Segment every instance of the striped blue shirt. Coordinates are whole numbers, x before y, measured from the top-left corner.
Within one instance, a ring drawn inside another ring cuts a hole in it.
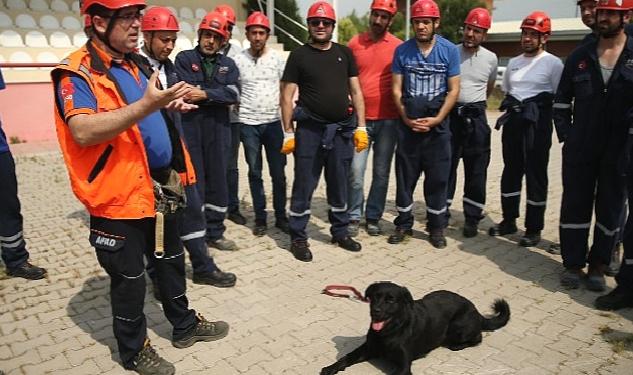
[[[415,38],[410,39],[399,46],[395,51],[392,66],[392,73],[403,75],[403,98],[423,96],[430,100],[439,95],[444,95],[448,90],[447,78],[460,75],[460,56],[459,51],[455,45],[436,33],[435,38],[435,44],[427,57],[423,56],[419,49]]]

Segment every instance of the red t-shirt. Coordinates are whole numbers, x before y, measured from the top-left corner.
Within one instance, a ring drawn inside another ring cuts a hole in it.
[[[359,78],[364,98],[366,118],[368,120],[372,120],[395,119],[399,117],[398,112],[393,102],[392,89],[392,79],[391,66],[395,49],[403,42],[388,32],[381,40],[374,42],[370,37],[368,31],[355,36],[349,41],[348,46],[352,51],[356,61],[359,71]]]

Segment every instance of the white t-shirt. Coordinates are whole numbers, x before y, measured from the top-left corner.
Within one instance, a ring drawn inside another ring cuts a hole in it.
[[[241,98],[239,108],[239,122],[249,125],[260,125],[276,121],[280,119],[279,107],[279,90],[280,80],[283,74],[285,63],[285,59],[274,49],[267,48],[264,54],[256,60],[251,54],[247,48],[234,58],[236,64],[240,72],[241,88]]]
[[[521,101],[535,96],[543,92],[555,93],[561,76],[564,65],[559,58],[545,51],[533,57],[527,57],[522,54],[513,58],[510,60],[504,75],[502,86],[503,91]]]
[[[460,68],[460,91],[458,99],[458,103],[471,103],[485,101],[487,97],[486,93],[489,82],[493,82],[496,80],[498,64],[498,59],[495,54],[484,47],[480,46],[476,52],[472,53],[461,44],[458,46],[461,61]]]
[[[163,88],[167,88],[168,86],[166,73],[164,65],[159,61],[149,56],[148,55],[145,51],[144,46],[142,46],[139,50],[139,54],[147,58],[151,65],[154,70],[158,70],[159,72],[159,80]]]

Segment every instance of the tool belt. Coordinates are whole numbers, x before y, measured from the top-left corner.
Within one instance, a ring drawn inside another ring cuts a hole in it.
[[[167,167],[151,171],[151,175],[153,180],[155,200],[156,221],[155,232],[155,249],[154,254],[156,258],[163,258],[164,254],[164,222],[165,216],[173,215],[186,206],[186,199],[185,190],[179,175],[172,167]]]

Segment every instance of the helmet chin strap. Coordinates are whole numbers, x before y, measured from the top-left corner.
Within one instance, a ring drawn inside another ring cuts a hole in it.
[[[149,42],[150,43],[144,43],[144,47],[149,57],[153,58],[154,60],[159,61],[159,60],[156,56],[152,48],[154,36],[155,36],[155,31],[151,31],[151,36]]]
[[[124,55],[124,53],[112,46],[109,40],[114,26],[114,22],[113,22],[120,13],[120,9],[117,9],[110,18],[110,22],[108,22],[108,25],[104,34],[99,33],[95,28],[94,33],[100,41],[104,43],[109,49],[119,54]]]

